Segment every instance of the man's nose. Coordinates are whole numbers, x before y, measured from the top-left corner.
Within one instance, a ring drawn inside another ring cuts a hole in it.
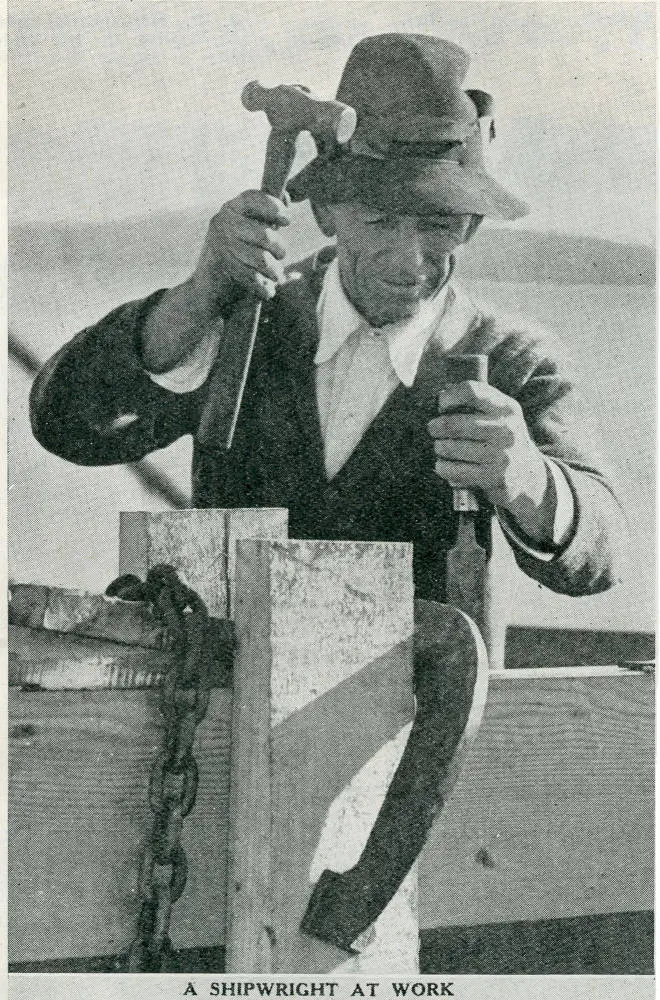
[[[425,269],[427,262],[427,256],[423,238],[419,233],[416,223],[411,220],[400,220],[390,231],[390,244],[403,273],[407,276],[415,278]]]

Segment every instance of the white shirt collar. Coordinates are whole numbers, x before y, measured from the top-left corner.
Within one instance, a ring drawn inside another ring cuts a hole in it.
[[[461,328],[453,329],[456,324],[444,322],[452,310],[447,309],[450,287],[448,282],[430,299],[424,303],[418,313],[410,319],[387,325],[374,330],[349,301],[342,287],[339,275],[338,261],[336,256],[327,269],[317,307],[317,316],[320,334],[319,345],[313,362],[318,365],[332,358],[350,336],[360,328],[368,335],[379,334],[386,339],[391,364],[396,375],[405,386],[409,387],[413,384],[422,355],[429,339],[434,332],[441,332],[445,349],[452,348],[465,331]]]

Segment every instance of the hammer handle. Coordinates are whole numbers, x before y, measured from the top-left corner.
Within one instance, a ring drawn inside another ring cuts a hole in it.
[[[261,187],[261,191],[283,201],[287,182],[296,154],[296,134],[272,130],[267,140],[266,155]]]

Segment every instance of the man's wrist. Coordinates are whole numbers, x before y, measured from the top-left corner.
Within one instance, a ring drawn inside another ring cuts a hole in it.
[[[146,370],[154,374],[162,374],[173,370],[198,346],[209,326],[219,318],[230,294],[230,280],[220,282],[218,289],[211,294],[208,284],[202,285],[195,274],[180,285],[168,290],[146,318],[141,334],[141,359]]]
[[[537,452],[538,460],[528,464],[524,483],[517,488],[513,496],[502,495],[492,498],[495,507],[504,513],[528,540],[546,548],[556,548],[555,531],[555,523],[557,511],[557,494],[554,478],[548,465],[541,453]]]

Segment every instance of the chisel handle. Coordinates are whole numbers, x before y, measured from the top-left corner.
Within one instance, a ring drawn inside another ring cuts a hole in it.
[[[488,382],[488,356],[481,354],[463,354],[461,355],[448,355],[445,360],[445,376],[447,385],[454,385],[466,381]],[[479,508],[478,500],[471,490],[461,488],[453,489],[453,510],[460,512],[477,512]]]

